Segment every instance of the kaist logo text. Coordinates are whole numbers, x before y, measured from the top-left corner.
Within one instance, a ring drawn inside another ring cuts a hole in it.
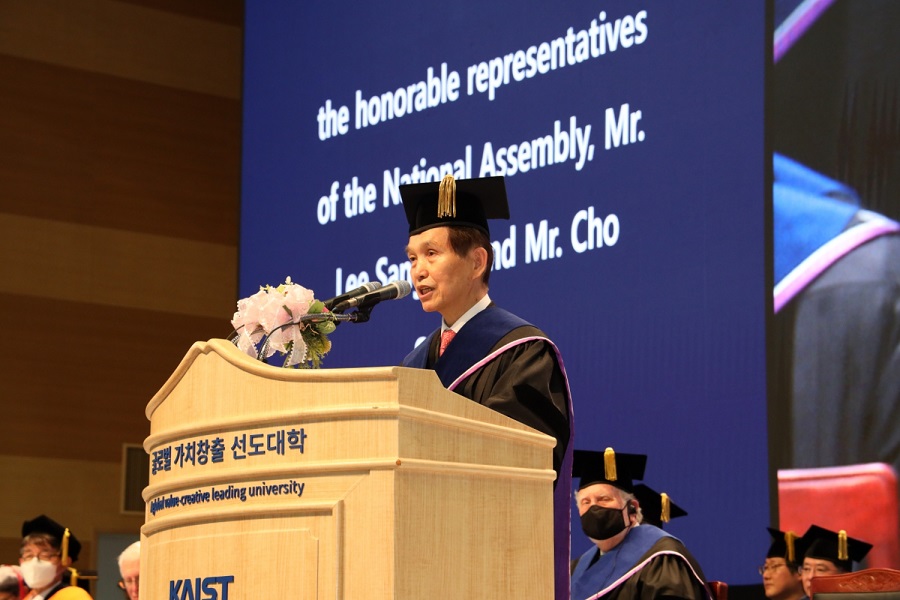
[[[228,600],[228,585],[234,582],[234,576],[224,576],[173,580],[169,581],[169,600]]]

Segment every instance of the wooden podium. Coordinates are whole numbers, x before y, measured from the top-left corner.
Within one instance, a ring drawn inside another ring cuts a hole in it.
[[[432,371],[396,367],[318,370],[282,369],[253,360],[224,339],[196,343],[146,409],[152,431],[143,445],[150,456],[150,480],[143,494],[147,509],[141,531],[141,600],[213,600],[265,598],[292,600],[550,599],[554,595],[552,438],[444,389]]]

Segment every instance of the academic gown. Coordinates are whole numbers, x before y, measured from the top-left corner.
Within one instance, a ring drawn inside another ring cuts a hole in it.
[[[789,163],[791,178],[778,184],[784,165],[776,161],[775,217],[776,311],[773,330],[775,403],[771,420],[784,428],[773,439],[775,455],[787,457],[788,465],[801,468],[885,461],[900,470],[900,373],[900,228],[897,223],[861,210],[852,202],[836,201],[834,197],[848,196],[848,192]],[[794,289],[781,300],[777,292],[794,277]]]
[[[868,243],[840,259],[779,313],[776,319],[776,339],[780,340],[783,364],[789,365],[782,374],[780,398],[790,399],[791,466],[800,468],[887,461],[900,471],[900,386],[900,236],[887,236]]]
[[[88,592],[79,586],[72,586],[63,582],[63,583],[58,584],[56,588],[52,589],[50,594],[44,596],[48,600],[92,600],[92,598]]]
[[[699,565],[681,542],[662,530],[652,525],[641,525],[630,530],[623,541],[616,547],[602,555],[595,545],[580,557],[572,575],[572,600],[592,600],[596,598],[607,600],[648,600],[660,598],[679,598],[697,600],[711,600],[706,580]]]
[[[446,388],[555,438],[557,442],[554,452],[554,469],[557,473],[554,490],[556,598],[568,600],[568,575],[570,532],[572,438],[572,409],[568,385],[562,361],[556,347],[541,330],[493,304],[476,315],[461,328],[442,356],[438,357],[440,328],[404,359],[402,366],[433,369]]]

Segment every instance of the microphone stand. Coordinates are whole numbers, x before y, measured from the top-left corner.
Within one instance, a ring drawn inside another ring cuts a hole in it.
[[[269,345],[269,339],[274,332],[296,325],[314,324],[324,322],[333,322],[337,324],[344,322],[355,322],[360,323],[368,321],[374,304],[362,307],[356,311],[346,315],[341,313],[327,312],[302,315],[297,322],[288,322],[272,330],[264,339],[257,354],[257,360],[263,361]]]
[[[336,316],[348,318],[340,320],[344,321],[344,320],[357,323],[361,323],[369,321],[372,310],[376,304],[369,304],[369,305],[358,307],[356,311],[347,315],[340,313],[336,313]],[[317,314],[312,316],[318,316]]]

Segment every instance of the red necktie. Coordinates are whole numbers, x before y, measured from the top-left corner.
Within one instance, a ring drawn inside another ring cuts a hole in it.
[[[439,357],[443,354],[446,348],[452,340],[457,333],[451,329],[448,329],[441,333],[441,340],[439,350]]]

